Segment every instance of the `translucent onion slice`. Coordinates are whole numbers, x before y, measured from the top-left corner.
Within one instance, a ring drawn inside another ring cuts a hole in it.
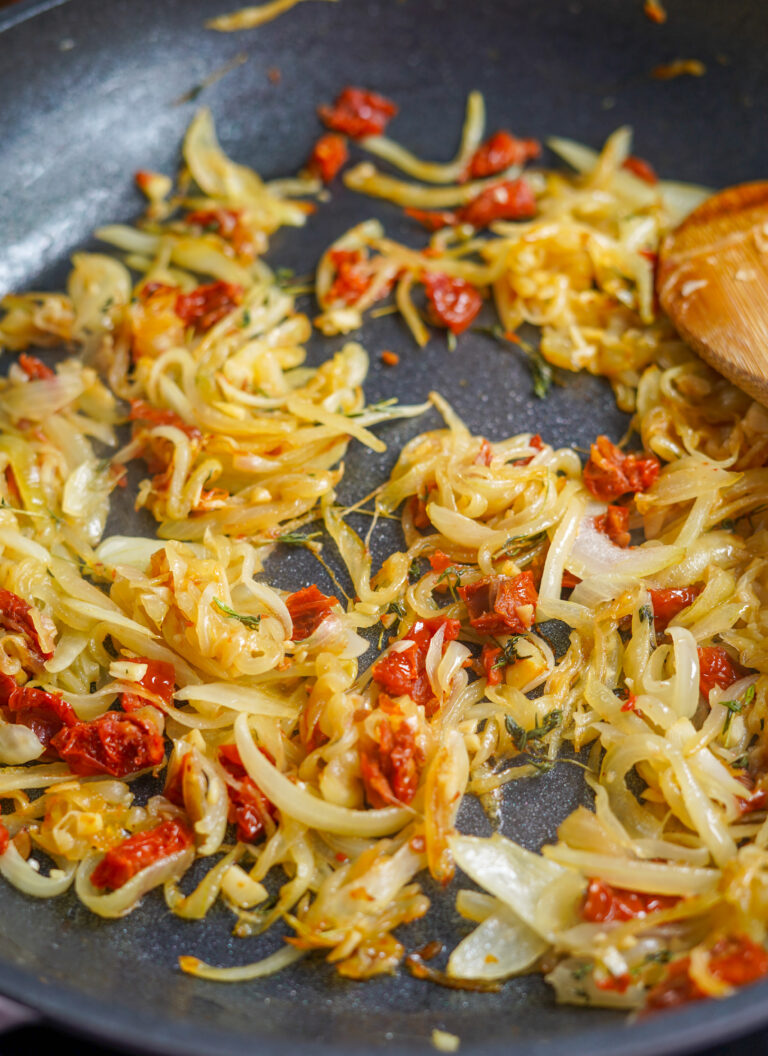
[[[522,972],[531,966],[548,949],[549,943],[527,925],[503,903],[496,899],[496,909],[454,948],[450,956],[447,967],[448,975],[459,978],[480,979],[498,979]]]
[[[284,813],[311,828],[343,835],[366,837],[376,837],[388,835],[401,829],[412,817],[412,811],[401,808],[388,808],[368,810],[356,810],[325,802],[304,787],[292,781],[273,766],[254,744],[246,715],[240,713],[234,723],[236,743],[245,768],[267,798]]]
[[[528,851],[498,833],[489,838],[457,835],[448,840],[457,864],[469,877],[504,903],[524,922],[532,928],[536,928],[536,905],[540,896],[547,886],[563,874],[563,868],[552,861]]]
[[[305,956],[306,951],[290,946],[286,946],[260,961],[237,967],[225,968],[210,966],[196,957],[186,956],[179,957],[179,966],[185,973],[211,981],[224,982],[242,982],[271,975],[289,966]]]
[[[185,848],[142,869],[118,889],[107,893],[100,892],[91,882],[90,877],[103,856],[98,855],[90,856],[82,861],[77,868],[75,880],[75,888],[78,896],[88,909],[99,916],[110,919],[123,917],[132,911],[147,892],[171,880],[178,880],[192,863],[195,855],[194,848]]]
[[[587,875],[599,877],[610,884],[646,893],[687,896],[708,893],[716,888],[720,874],[718,870],[621,858],[617,856],[576,850],[562,845],[552,845],[543,847],[542,852],[547,860],[580,869]]]
[[[48,876],[44,876],[19,854],[14,844],[10,843],[5,851],[0,857],[0,874],[16,888],[26,894],[38,898],[46,898],[58,896],[68,889],[75,875],[76,863],[64,862]]]
[[[0,728],[0,763],[4,766],[19,766],[37,759],[42,755],[44,748],[32,729],[26,726],[18,724],[2,724]]]

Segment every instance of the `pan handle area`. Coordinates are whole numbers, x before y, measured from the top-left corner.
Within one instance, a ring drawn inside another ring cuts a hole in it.
[[[22,1026],[27,1026],[35,1022],[39,1022],[41,1018],[37,1012],[23,1005],[4,997],[0,996],[0,1035],[11,1031]]]

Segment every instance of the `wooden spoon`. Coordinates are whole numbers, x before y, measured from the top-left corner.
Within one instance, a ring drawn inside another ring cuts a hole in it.
[[[711,197],[691,213],[677,229],[668,235],[661,246],[657,276],[657,292],[661,304],[681,335],[710,365],[762,403],[768,406],[768,180],[730,188]]]

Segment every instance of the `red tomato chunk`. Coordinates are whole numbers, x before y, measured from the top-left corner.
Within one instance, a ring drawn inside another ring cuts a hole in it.
[[[333,131],[345,134],[354,140],[372,135],[380,135],[398,111],[398,107],[388,99],[374,92],[349,86],[340,93],[332,107],[326,105],[318,107],[318,114],[325,125]]]
[[[768,974],[768,955],[763,947],[742,934],[726,937],[717,942],[711,950],[708,966],[710,974],[730,986],[740,987],[754,982]],[[675,1007],[688,1002],[702,1000],[707,996],[690,976],[690,957],[686,956],[671,963],[668,967],[666,977],[648,993],[646,1009],[657,1010]]]
[[[623,506],[609,505],[605,513],[595,518],[595,528],[609,537],[615,545],[624,548],[628,547],[631,539],[628,529],[629,509]]]
[[[163,737],[150,719],[137,715],[110,711],[90,722],[80,722],[63,729],[51,739],[51,745],[75,774],[85,776],[105,774],[120,778],[160,764],[164,757]]]
[[[372,678],[384,687],[385,691],[392,696],[409,695],[417,704],[425,706],[427,716],[434,713],[434,694],[426,670],[426,656],[434,634],[444,625],[444,644],[456,639],[460,630],[460,621],[451,619],[416,620],[403,640],[414,643],[401,651],[389,651],[373,665]]]
[[[537,210],[536,198],[528,183],[522,179],[501,182],[485,189],[457,213],[459,222],[469,224],[476,228],[482,228],[497,220],[505,220],[509,221],[529,219],[535,215]]]
[[[657,625],[665,626],[682,611],[693,603],[701,591],[701,587],[689,587],[685,588],[659,589],[649,589],[655,618]]]
[[[538,596],[532,572],[526,570],[515,577],[499,576],[488,577],[479,581],[459,588],[459,593],[466,604],[471,625],[483,634],[522,633],[530,628],[534,621]]]
[[[22,352],[18,358],[18,364],[27,375],[30,380],[43,380],[55,377],[55,372],[35,356]]]
[[[8,847],[10,842],[10,835],[7,828],[0,822],[0,855],[4,854]]]
[[[582,915],[585,920],[597,923],[616,921],[625,921],[673,907],[680,901],[680,897],[642,893],[612,886],[602,881],[593,879],[589,883],[586,897],[582,910]]]
[[[658,178],[652,166],[646,160],[631,155],[623,162],[623,168],[629,171],[634,175],[643,181],[651,185],[658,183]]]
[[[331,612],[334,605],[338,605],[338,599],[324,595],[314,584],[290,595],[285,601],[293,624],[292,640],[297,641],[307,638],[319,627],[322,622]]]
[[[418,222],[428,229],[434,231],[439,230],[444,227],[455,226],[458,221],[458,213],[445,210],[425,210],[408,207],[404,209],[405,214]]]
[[[504,129],[497,132],[478,148],[470,162],[467,173],[468,178],[477,179],[494,175],[513,165],[521,165],[541,155],[541,145],[536,139],[519,139]]]
[[[147,670],[138,683],[167,705],[171,705],[176,683],[176,677],[174,665],[165,661],[152,660],[147,658],[130,658],[130,662],[147,665]],[[145,706],[154,702],[137,694],[129,693],[122,694],[121,706],[126,713]]]
[[[583,478],[585,486],[594,496],[602,501],[610,502],[628,493],[642,492],[650,488],[659,475],[660,463],[655,456],[639,456],[633,453],[625,454],[605,436],[601,435],[591,447],[590,457],[584,469]]]
[[[173,819],[161,823],[153,829],[136,833],[108,851],[91,874],[91,883],[98,888],[118,889],[139,872],[158,861],[169,857],[192,846],[194,842],[193,834],[183,822]]]
[[[227,789],[230,802],[228,820],[237,827],[237,839],[242,842],[252,843],[262,835],[265,829],[264,819],[268,816],[275,818],[278,810],[264,795],[243,766],[239,751],[235,745],[224,745],[219,748],[219,761],[224,768],[238,783],[237,787],[228,784]]]
[[[307,165],[308,171],[314,176],[320,179],[326,184],[331,182],[348,159],[348,152],[345,139],[340,134],[328,133],[319,138],[315,144]]]
[[[699,647],[697,651],[699,660],[700,674],[700,691],[707,699],[711,690],[716,686],[724,690],[738,680],[740,676],[733,662],[724,648],[719,646],[712,647]]]
[[[421,751],[416,744],[412,729],[406,721],[400,721],[394,729],[391,721],[382,721],[376,731],[378,740],[374,747],[360,751],[360,768],[367,802],[374,808],[411,803],[416,792],[424,759]]]
[[[477,316],[482,306],[482,299],[477,289],[465,280],[437,272],[426,272],[422,280],[435,322],[447,328],[457,335],[465,331]]]
[[[39,633],[32,615],[32,606],[22,598],[8,590],[0,589],[0,627],[11,634],[19,634],[25,638],[26,646],[31,658],[37,663],[41,664],[53,656],[53,651],[45,651],[42,646]]]
[[[198,333],[204,333],[217,323],[242,302],[243,291],[241,286],[221,281],[199,286],[188,293],[180,293],[176,299],[175,308],[176,314],[186,326],[190,326]]]
[[[338,300],[350,305],[358,301],[367,290],[371,282],[371,274],[365,266],[363,254],[360,250],[332,250],[329,258],[337,273],[328,294],[328,299],[333,302]]]
[[[29,727],[35,734],[43,746],[47,747],[56,734],[66,727],[75,725],[79,722],[73,708],[57,693],[48,692],[38,688],[25,686],[20,688],[10,676],[2,674],[0,678],[0,709],[8,721]]]
[[[497,666],[497,662],[503,651],[500,646],[494,646],[487,643],[483,645],[481,656],[481,663],[489,688],[501,683],[502,679],[502,666]]]

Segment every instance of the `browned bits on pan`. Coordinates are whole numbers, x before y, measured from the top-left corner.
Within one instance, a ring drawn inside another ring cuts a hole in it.
[[[688,75],[689,76],[702,77],[706,72],[706,66],[700,60],[694,59],[684,59],[680,58],[666,64],[662,64],[655,67],[651,70],[651,75],[654,79],[661,80],[668,80]]]
[[[400,356],[398,354],[389,350],[384,350],[381,354],[381,361],[384,365],[393,367],[398,365]]]

